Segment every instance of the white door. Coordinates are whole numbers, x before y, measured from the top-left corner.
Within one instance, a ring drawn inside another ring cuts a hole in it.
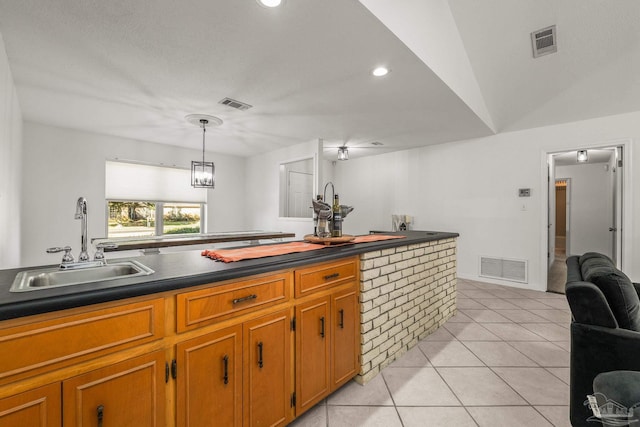
[[[289,188],[287,192],[288,195],[287,216],[301,218],[312,217],[312,211],[311,206],[313,195],[312,196],[313,180],[313,174],[293,171],[289,171],[288,176],[288,184]]]

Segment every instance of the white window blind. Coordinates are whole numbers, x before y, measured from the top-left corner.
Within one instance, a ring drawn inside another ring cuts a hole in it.
[[[163,202],[207,203],[207,189],[191,187],[190,170],[113,161],[106,161],[105,199],[110,200],[123,200],[144,201],[149,200]]]

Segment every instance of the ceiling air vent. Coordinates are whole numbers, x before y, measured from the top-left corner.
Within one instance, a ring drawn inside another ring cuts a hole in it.
[[[252,105],[247,104],[227,97],[218,102],[220,103],[219,104],[225,105],[242,111],[245,111],[253,107],[252,106]]]
[[[533,50],[533,57],[536,58],[548,54],[553,53],[557,51],[556,26],[554,25],[531,33],[532,44]]]

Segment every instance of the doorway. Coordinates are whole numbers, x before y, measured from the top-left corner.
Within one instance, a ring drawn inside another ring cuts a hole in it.
[[[622,201],[622,146],[549,154],[548,228],[548,254],[547,291],[563,293],[566,280],[566,258],[573,255],[581,255],[587,252],[598,252],[607,255],[620,265],[621,236],[618,230],[622,220],[620,213]],[[578,151],[587,152],[587,158],[578,160]]]

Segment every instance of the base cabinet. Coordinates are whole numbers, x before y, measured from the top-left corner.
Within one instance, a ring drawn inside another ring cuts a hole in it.
[[[0,426],[5,427],[61,427],[61,388],[59,382],[42,387],[2,399],[0,399]]]
[[[331,374],[331,391],[333,391],[347,382],[357,374],[360,368],[359,357],[360,333],[359,335],[360,319],[358,295],[357,288],[352,288],[332,295],[331,300],[332,319],[331,328],[332,343]]]
[[[0,364],[0,427],[223,427],[285,426],[355,376],[359,369],[359,273],[357,256],[216,284],[203,285],[198,288],[55,312],[0,323],[0,353],[6,356],[7,366]]]
[[[292,334],[290,309],[274,313],[243,324],[244,342],[244,413],[246,426],[283,426],[293,419],[293,411],[291,397],[292,384],[291,380]]]
[[[238,325],[177,344],[177,366],[184,368],[177,376],[177,418],[179,426],[190,427],[219,426],[242,427],[242,326]]]
[[[63,381],[63,421],[65,427],[147,427],[163,427],[165,423],[165,358],[164,351],[158,351],[99,369]]]
[[[296,412],[301,413],[311,408],[330,392],[330,353],[331,331],[330,298],[327,296],[296,306]]]

